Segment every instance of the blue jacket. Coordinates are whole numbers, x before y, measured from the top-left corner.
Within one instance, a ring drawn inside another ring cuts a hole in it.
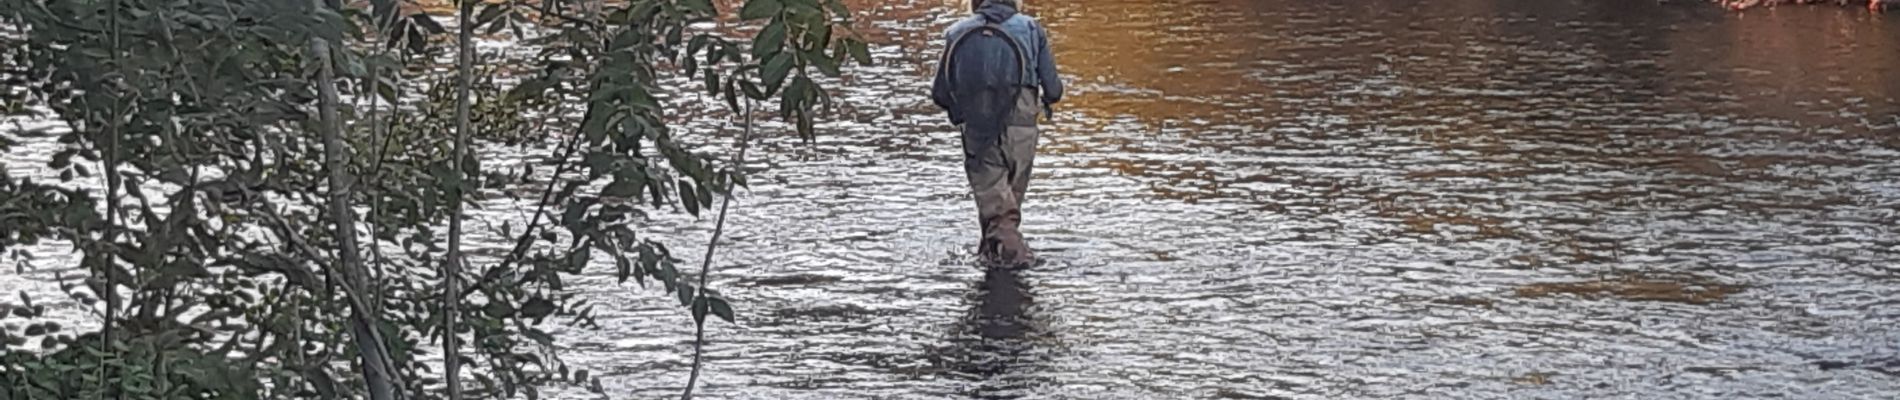
[[[967,33],[988,23],[996,23],[1012,38],[1025,47],[1025,51],[1031,53],[1023,55],[1030,73],[1023,75],[1021,84],[1024,88],[1040,88],[1041,100],[1044,104],[1052,104],[1061,100],[1064,89],[1058,75],[1046,32],[1034,18],[1017,13],[1016,0],[988,0],[975,14],[951,26],[945,33],[944,39],[947,52],[950,43]],[[936,105],[952,113],[953,123],[962,123],[956,116],[956,106],[953,94],[956,88],[949,87],[948,69],[939,64],[932,88],[932,99]],[[999,75],[1007,74],[1011,71],[995,71]]]

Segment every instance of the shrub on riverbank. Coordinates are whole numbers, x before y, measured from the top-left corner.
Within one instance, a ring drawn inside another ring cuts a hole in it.
[[[70,246],[77,275],[60,283],[79,311],[100,325],[82,328],[54,324],[29,295],[0,301],[9,318],[0,333],[0,400],[95,398],[535,398],[537,387],[554,383],[600,384],[561,363],[547,321],[590,328],[594,306],[568,289],[568,279],[596,272],[664,289],[701,329],[709,318],[732,319],[732,308],[720,294],[688,279],[664,244],[639,234],[649,212],[698,212],[746,182],[743,172],[676,133],[680,115],[669,115],[667,77],[703,82],[706,94],[739,115],[742,103],[779,101],[778,114],[809,138],[816,109],[830,101],[811,75],[837,75],[845,59],[869,63],[867,45],[848,28],[848,12],[838,0],[746,0],[732,19],[760,26],[748,41],[701,25],[722,15],[714,0],[565,1],[462,3],[454,28],[396,1],[118,0],[88,1],[0,0],[0,113],[63,124],[40,141],[55,149],[16,158],[43,158],[52,177],[11,176],[0,166],[0,255],[31,262],[27,246]],[[492,260],[470,260],[461,250],[463,207],[478,193],[514,193],[528,187],[527,224],[479,221],[513,246]],[[469,141],[483,140],[524,151],[550,147],[515,171],[484,170]],[[471,35],[506,31],[532,56],[475,60]],[[0,136],[0,152],[28,151],[7,136]],[[477,80],[498,70],[529,71],[521,76]],[[202,376],[233,376],[243,373],[237,383],[205,381]]]
[[[1715,0],[1725,7],[1734,10],[1741,10],[1759,7],[1789,4],[1829,4],[1845,6],[1863,5],[1872,10],[1881,10],[1900,6],[1900,1],[1892,0]]]

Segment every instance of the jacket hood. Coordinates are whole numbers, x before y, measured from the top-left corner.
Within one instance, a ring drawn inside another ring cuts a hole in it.
[[[1006,21],[1018,13],[1019,0],[984,0],[984,4],[976,10],[977,14],[983,15],[987,21],[994,23],[1000,23]]]

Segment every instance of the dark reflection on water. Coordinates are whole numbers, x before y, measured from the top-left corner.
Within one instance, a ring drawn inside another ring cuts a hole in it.
[[[975,242],[956,138],[925,98],[938,33],[962,12],[961,0],[850,1],[879,38],[878,64],[836,81],[841,107],[809,146],[787,133],[760,142],[752,189],[736,202],[714,280],[739,308],[740,326],[715,325],[704,398],[812,399],[1533,398],[1889,398],[1900,389],[1900,138],[1900,18],[1831,7],[1791,7],[1730,15],[1698,1],[1608,0],[1311,1],[1307,0],[1029,0],[1029,9],[1048,24],[1073,93],[1045,134],[1025,218],[1026,232],[1048,264],[1023,272],[983,272],[967,256]],[[688,318],[670,300],[599,275],[570,281],[603,306],[599,330],[563,330],[567,360],[600,376],[617,398],[656,398],[677,394],[690,350]],[[648,230],[677,244],[704,241],[712,223],[669,214]],[[692,119],[682,137],[726,146],[735,130],[713,119]],[[58,144],[28,141],[37,156],[8,155],[8,166],[31,175]],[[486,164],[511,169],[547,151],[491,150]],[[476,214],[491,220],[520,218],[523,205],[491,199]],[[491,232],[476,232],[475,251],[504,252],[507,244]],[[681,116],[706,115],[705,102],[687,96]],[[55,285],[20,283],[53,298]],[[693,246],[675,246],[683,259],[697,259]]]
[[[1034,296],[1018,270],[995,268],[986,271],[970,296],[973,307],[963,320],[961,334],[954,337],[946,356],[958,364],[956,370],[976,381],[977,385],[971,392],[971,399],[1014,399],[1033,394],[1030,386],[1018,381],[1025,371],[1033,370],[1036,359],[1037,341],[1047,339],[1037,337],[1033,312]]]

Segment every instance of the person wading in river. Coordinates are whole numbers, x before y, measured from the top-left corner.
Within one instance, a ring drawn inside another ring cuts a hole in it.
[[[953,25],[945,33],[946,46],[932,86],[932,101],[949,114],[950,121],[961,131],[965,168],[975,197],[982,234],[977,253],[986,260],[1024,267],[1035,260],[1019,229],[1021,205],[1027,186],[1038,136],[1037,117],[1062,97],[1063,92],[1046,33],[1034,18],[1018,13],[1019,0],[974,0],[973,15]]]

